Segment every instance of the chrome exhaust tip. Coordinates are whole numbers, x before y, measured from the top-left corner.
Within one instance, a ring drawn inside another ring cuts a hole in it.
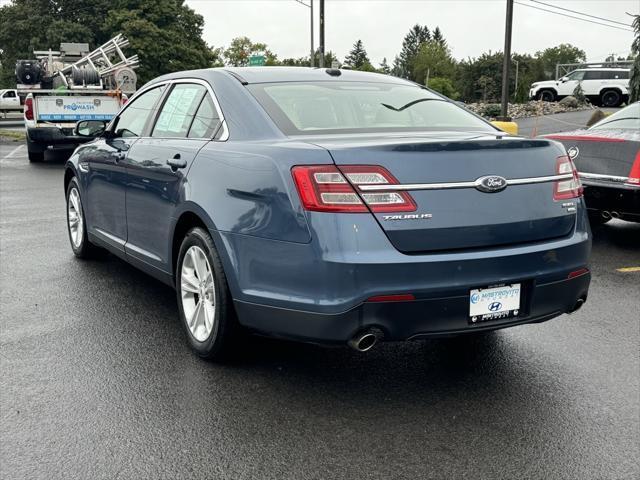
[[[620,216],[619,212],[613,211],[611,213],[611,217],[616,218],[614,219],[619,219],[621,218],[621,214]]]
[[[363,331],[357,334],[352,338],[348,341],[348,345],[355,350],[361,352],[365,352],[371,350],[382,337],[382,332],[376,329],[371,329]]]
[[[604,219],[608,220],[612,218],[612,214],[610,212],[606,211],[602,211],[601,214]]]
[[[574,313],[577,311],[583,306],[586,300],[583,296],[576,301],[576,303],[569,312],[566,313],[570,314]]]

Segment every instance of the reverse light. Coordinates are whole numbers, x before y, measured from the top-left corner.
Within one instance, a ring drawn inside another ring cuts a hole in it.
[[[640,149],[636,155],[634,162],[630,171],[628,179],[626,183],[627,185],[632,186],[640,187]]]
[[[25,100],[24,107],[24,115],[26,120],[34,120],[33,102],[33,98],[28,98]]]
[[[353,165],[337,167],[333,165],[314,165],[312,166],[297,166],[292,169],[292,174],[304,208],[311,211],[350,213],[362,213],[370,210],[374,213],[383,212],[405,212],[415,211],[417,207],[408,193],[404,192],[381,192],[369,193],[359,192],[358,186],[371,185],[398,184],[397,180],[384,167],[367,165]]]
[[[581,197],[583,193],[583,188],[579,179],[578,173],[574,164],[568,156],[557,157],[556,174],[572,174],[573,178],[555,182],[554,191],[554,200],[564,200]]]

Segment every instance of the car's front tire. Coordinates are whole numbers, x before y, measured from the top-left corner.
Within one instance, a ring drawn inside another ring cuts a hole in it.
[[[96,257],[101,250],[88,240],[84,211],[80,194],[80,189],[76,178],[73,176],[68,185],[66,194],[67,214],[67,221],[68,233],[71,246],[73,252],[76,257],[85,259]]]
[[[205,229],[197,227],[190,230],[183,240],[180,248],[175,273],[177,298],[180,317],[192,348],[199,356],[212,360],[222,360],[228,358],[232,350],[239,329],[232,304],[232,300],[220,258],[209,234]]]

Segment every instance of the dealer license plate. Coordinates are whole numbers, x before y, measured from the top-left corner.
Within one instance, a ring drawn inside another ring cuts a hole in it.
[[[470,301],[469,316],[472,323],[505,318],[518,315],[520,309],[521,287],[521,283],[497,287],[478,289],[474,289],[470,291]]]

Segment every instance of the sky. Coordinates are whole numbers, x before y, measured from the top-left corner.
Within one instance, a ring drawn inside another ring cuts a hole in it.
[[[404,35],[416,22],[427,26],[432,30],[439,25],[456,59],[476,57],[484,52],[503,50],[506,0],[325,0],[326,49],[334,51],[342,62],[357,39],[362,40],[372,62],[376,66],[386,57],[390,65],[401,48]],[[264,42],[280,59],[307,56],[310,49],[310,10],[294,0],[186,0],[186,4],[205,17],[204,40],[215,47],[227,46],[235,36],[248,36],[253,42]],[[533,54],[537,51],[563,43],[570,43],[585,50],[589,61],[602,61],[611,53],[627,56],[634,36],[630,28],[626,31],[586,22],[534,9],[529,6],[560,11],[530,0],[515,0],[512,45],[512,52]],[[640,14],[640,0],[540,0],[545,3],[630,25],[632,19],[625,12]],[[318,12],[319,0],[314,0],[315,12],[315,45],[318,45]],[[580,17],[597,22],[606,23],[590,17]],[[578,15],[564,11],[566,15]]]

